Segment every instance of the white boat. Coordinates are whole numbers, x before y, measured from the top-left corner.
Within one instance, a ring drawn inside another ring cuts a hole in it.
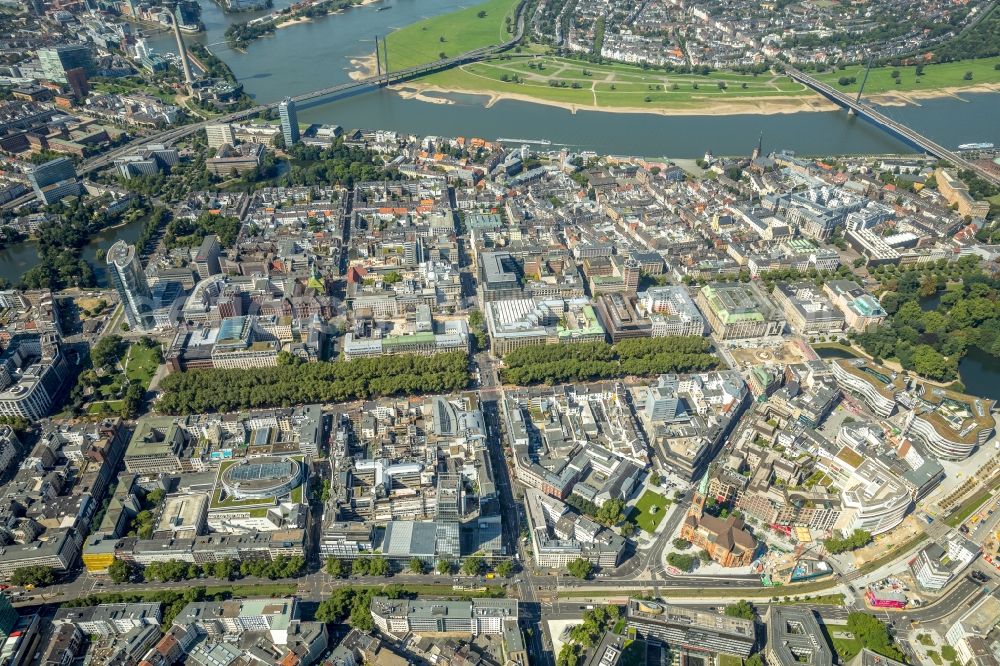
[[[542,139],[529,139],[507,138],[498,138],[497,141],[499,142],[514,143],[520,143],[542,145],[552,145],[552,142],[550,140]]]
[[[960,144],[958,147],[959,150],[988,150],[994,148],[994,144],[989,142],[983,142],[981,143],[970,143]]]

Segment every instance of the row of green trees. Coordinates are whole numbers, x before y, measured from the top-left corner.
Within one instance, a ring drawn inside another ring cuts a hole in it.
[[[231,591],[223,590],[208,595],[204,586],[193,586],[178,590],[165,590],[157,592],[120,592],[86,596],[75,598],[63,603],[62,607],[77,608],[95,606],[100,604],[117,603],[136,603],[141,602],[162,604],[162,614],[161,627],[168,628],[172,625],[174,619],[188,603],[207,601],[222,601],[233,597]]]
[[[391,570],[391,565],[384,556],[377,554],[348,561],[332,558],[326,559],[325,570],[328,574],[336,578],[344,578],[349,575],[366,576],[387,576]],[[463,574],[473,576],[483,575],[490,568],[482,557],[472,556],[463,560],[460,570]],[[431,569],[427,562],[418,557],[412,557],[407,565],[407,570],[414,574],[429,574]],[[514,563],[510,560],[502,560],[492,565],[492,570],[498,577],[509,577],[514,571]],[[447,559],[439,559],[433,569],[440,575],[450,575],[455,573],[455,565]]]
[[[266,578],[273,580],[297,577],[306,571],[306,563],[304,557],[281,555],[272,560],[256,559],[238,561],[228,558],[215,562],[201,565],[174,559],[161,562],[153,562],[143,567],[126,561],[116,559],[109,567],[109,576],[114,583],[154,581],[160,582],[192,580],[204,577],[211,577],[223,580],[232,580],[244,577]]]
[[[251,371],[236,369],[195,370],[167,375],[159,385],[164,394],[157,404],[158,411],[169,414],[214,412],[326,402],[338,402],[379,396],[453,392],[466,388],[469,379],[466,354],[459,351],[430,356],[402,355],[348,361],[299,364],[289,361],[276,367],[258,368]]]
[[[544,383],[550,384],[613,378],[630,375],[648,376],[666,373],[700,371],[715,368],[719,360],[709,352],[710,344],[707,338],[692,336],[634,339],[622,341],[613,345],[602,342],[534,346],[517,349],[504,356],[503,382],[521,385]]]
[[[11,576],[10,581],[13,585],[20,586],[24,586],[31,585],[35,587],[43,587],[51,585],[55,582],[55,576],[53,570],[49,567],[38,565],[33,565],[16,569]]]
[[[851,535],[842,538],[838,537],[832,537],[824,540],[824,545],[828,552],[832,554],[838,554],[860,548],[868,544],[872,541],[872,536],[870,532],[858,529],[854,531]]]

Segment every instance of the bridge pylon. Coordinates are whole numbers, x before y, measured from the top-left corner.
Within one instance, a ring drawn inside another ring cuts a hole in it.
[[[864,76],[855,101],[856,104],[860,104],[861,99],[863,92],[865,86],[873,63],[874,54],[871,54],[868,60]]]

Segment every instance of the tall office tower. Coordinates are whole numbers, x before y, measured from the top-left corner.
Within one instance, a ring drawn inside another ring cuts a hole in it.
[[[80,193],[80,186],[76,179],[76,173],[71,159],[67,157],[61,157],[41,164],[28,173],[28,178],[38,198],[45,204],[55,203],[67,196],[74,196]]]
[[[641,265],[639,261],[631,257],[624,260],[622,274],[626,289],[626,293],[634,296],[637,292],[640,279],[641,269]]]
[[[205,128],[207,141],[209,148],[219,148],[224,144],[235,145],[235,137],[232,125],[225,123],[208,125]]]
[[[0,595],[0,639],[5,639],[10,636],[12,630],[17,624],[19,620],[19,614],[12,606],[6,595]]]
[[[182,37],[179,26],[179,22],[175,16],[171,13],[171,21],[175,37],[177,44],[186,86],[189,93],[192,90],[193,78],[187,52]]]
[[[279,113],[281,122],[282,132],[286,147],[290,147],[299,141],[299,127],[297,117],[295,101],[290,98],[286,98],[279,104]]]
[[[135,329],[148,330],[154,327],[153,308],[151,292],[142,269],[134,246],[118,240],[107,253],[108,274],[110,281],[118,293],[126,314],[130,326]]]
[[[65,74],[68,84],[74,95],[78,99],[83,99],[89,92],[89,85],[86,71],[83,67],[79,67],[66,70]]]
[[[220,260],[220,247],[218,237],[214,234],[210,234],[205,236],[197,254],[194,262],[200,279],[204,280],[214,275],[221,273]]]
[[[90,48],[82,43],[73,45],[64,45],[48,48],[38,49],[37,53],[43,74],[47,80],[60,83],[68,83],[66,72],[73,69],[82,68],[89,75],[93,74],[94,68]]]

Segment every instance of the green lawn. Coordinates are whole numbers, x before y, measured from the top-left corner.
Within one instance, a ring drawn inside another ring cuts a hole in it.
[[[743,661],[740,657],[733,655],[721,653],[720,652],[719,657],[718,666],[742,666]]]
[[[939,653],[936,651],[928,651],[928,656],[935,665],[940,666],[942,663]]]
[[[666,513],[667,501],[663,496],[650,490],[646,490],[640,498],[632,510],[630,518],[635,521],[638,526],[645,531],[652,533],[661,521]]]
[[[809,99],[814,93],[786,77],[767,74],[756,76],[727,72],[713,72],[706,76],[691,74],[673,74],[620,63],[594,64],[547,54],[542,47],[522,47],[520,53],[515,52],[487,61],[473,63],[422,78],[420,82],[446,89],[485,93],[525,95],[542,101],[596,108],[635,108],[696,110],[710,104],[736,102],[752,105],[757,101],[773,101],[778,98],[794,105],[798,103],[796,98]]]
[[[386,38],[390,71],[397,70],[438,60],[442,52],[449,57],[485,46],[501,43],[511,38],[505,27],[505,17],[514,13],[518,0],[487,0],[487,2],[457,11],[423,20],[390,33]],[[482,10],[487,14],[482,18],[477,15]],[[517,30],[512,20],[512,29]]]
[[[846,625],[841,625],[822,623],[824,638],[833,646],[834,650],[838,655],[842,663],[846,663],[855,657],[861,650],[863,646],[860,640],[855,637],[851,632],[849,632]]]
[[[102,400],[97,402],[92,402],[87,405],[87,413],[91,415],[100,416],[104,414],[117,414],[120,412],[123,402],[122,400]],[[108,407],[103,408],[104,404]]]
[[[138,345],[132,345],[129,353],[126,371],[126,375],[130,381],[140,381],[144,387],[148,387],[150,382],[158,367],[158,357],[156,348],[148,348]]]
[[[150,382],[158,367],[157,348],[147,348],[137,344],[132,344],[120,360],[121,364],[126,368],[125,376],[131,381],[138,381],[144,389],[148,387]],[[105,375],[95,390],[96,402],[104,401],[113,402],[121,393],[123,388],[122,375],[118,372],[113,372]]]
[[[916,77],[916,66],[872,68],[865,86],[865,93],[905,92],[931,90],[950,87],[964,87],[986,83],[1000,83],[1000,70],[993,69],[1000,61],[1000,57],[924,65],[922,76]],[[864,77],[864,65],[849,66],[844,70],[837,70],[817,75],[818,79],[846,92],[857,92]],[[839,86],[838,79],[845,76],[856,78],[856,82],[846,86]],[[898,86],[891,75],[894,70],[898,70],[900,74]],[[968,81],[964,79],[966,72],[972,72],[972,79]]]
[[[984,488],[976,493],[962,504],[954,515],[947,519],[947,524],[952,527],[957,527],[966,521],[971,515],[982,507],[992,496],[992,491],[988,488]]]

